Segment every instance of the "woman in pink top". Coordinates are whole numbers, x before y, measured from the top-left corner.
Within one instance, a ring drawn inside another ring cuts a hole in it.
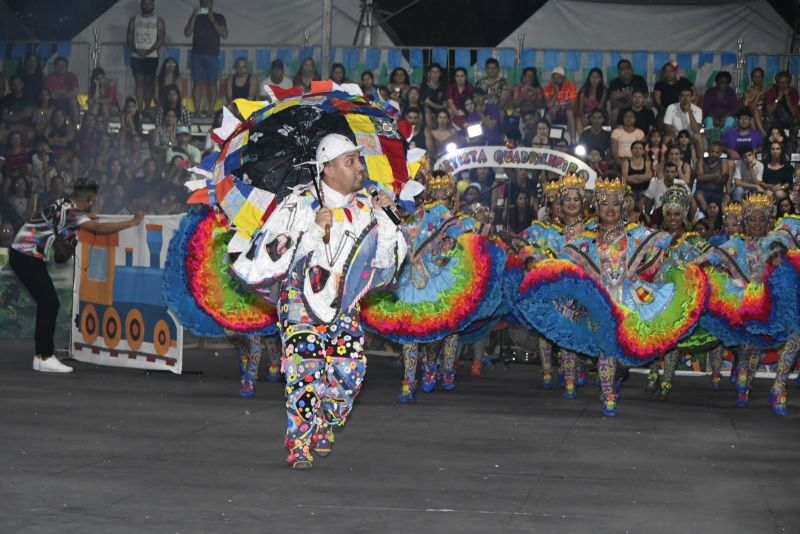
[[[465,102],[472,94],[474,90],[474,86],[467,81],[468,75],[467,70],[462,67],[457,67],[454,73],[454,81],[449,84],[447,90],[447,105],[453,123],[457,125],[459,128],[464,126],[466,119]]]
[[[605,109],[607,101],[608,92],[605,85],[602,71],[598,68],[592,68],[589,72],[585,82],[578,92],[578,114],[576,122],[576,130],[580,133],[589,122],[589,116],[595,108]]]

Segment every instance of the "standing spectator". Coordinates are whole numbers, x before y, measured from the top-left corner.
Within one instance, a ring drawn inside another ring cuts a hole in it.
[[[614,129],[611,133],[611,141],[610,145],[612,158],[620,168],[624,160],[631,157],[631,145],[636,141],[645,141],[645,133],[640,129],[636,128],[635,123],[636,114],[630,109],[626,109],[621,113],[622,119],[622,124]]]
[[[400,92],[398,104],[407,99],[407,93],[410,87],[409,82],[409,76],[407,71],[401,67],[397,67],[390,73],[388,84],[391,88],[390,92],[393,93],[399,89],[399,94]]]
[[[193,93],[195,108],[199,116],[209,116],[213,114],[216,104],[218,89],[220,39],[228,38],[228,30],[226,20],[224,16],[213,11],[213,0],[200,0],[199,6],[194,9],[184,30],[184,36],[193,38],[191,53],[191,66],[193,82]]]
[[[795,173],[784,151],[782,144],[778,142],[771,142],[769,146],[769,155],[762,175],[763,185],[766,190],[771,193],[774,198],[779,201],[787,198],[793,183]]]
[[[795,89],[791,87],[791,74],[786,71],[782,71],[775,75],[775,84],[766,93],[764,97],[767,117],[766,126],[770,128],[776,127],[782,129],[791,129],[797,126],[798,120],[798,93]]]
[[[158,105],[162,105],[166,101],[167,95],[167,89],[172,86],[181,87],[183,81],[181,75],[180,68],[176,59],[169,57],[164,60],[157,75],[156,82],[155,98]]]
[[[51,93],[54,106],[64,112],[70,119],[73,125],[77,124],[79,116],[79,109],[77,97],[79,84],[77,76],[73,73],[69,72],[69,64],[67,59],[63,57],[57,57],[54,62],[54,72],[50,74],[46,77],[44,85]]]
[[[31,126],[32,110],[24,96],[24,82],[20,76],[11,76],[10,83],[11,92],[0,99],[0,116],[4,124],[12,131],[16,131],[24,135],[26,139],[32,139],[33,135],[33,130]]]
[[[738,108],[738,100],[735,92],[730,86],[732,82],[732,77],[730,73],[726,71],[719,71],[715,77],[715,87],[707,91],[704,96],[703,109],[703,113],[705,117],[705,127],[709,129],[714,128],[721,128],[727,130],[733,127],[735,123],[734,117]]]
[[[754,125],[765,135],[766,132],[763,121],[764,103],[766,88],[763,86],[764,72],[760,67],[756,67],[751,71],[750,76],[751,84],[747,89],[744,94],[741,101],[742,106],[750,111],[753,116]]]
[[[379,94],[377,89],[374,83],[374,76],[372,71],[367,70],[362,73],[360,79],[361,81],[360,86],[363,94],[371,101],[375,101],[379,99]]]
[[[259,90],[261,96],[267,96],[264,87],[266,85],[273,85],[285,90],[292,88],[292,82],[289,78],[285,76],[284,62],[279,59],[272,60],[270,71],[270,75],[265,78],[262,82],[262,86]]]
[[[491,145],[499,145],[503,144],[504,140],[502,125],[501,113],[497,105],[490,103],[486,100],[487,96],[482,88],[476,88],[473,93],[472,98],[475,105],[475,111],[480,119],[483,131],[483,137],[486,144]]]
[[[224,84],[225,92],[225,102],[230,103],[237,99],[255,100],[258,91],[257,84],[257,77],[251,74],[248,70],[247,58],[240,57],[235,60],[233,73]]]
[[[737,152],[741,155],[741,159],[734,161],[734,171],[731,181],[733,186],[728,188],[731,192],[732,199],[737,202],[741,202],[745,195],[754,192],[765,194],[767,192],[762,181],[764,170],[764,165],[756,159],[755,153],[751,146],[743,145],[737,148]]]
[[[679,101],[667,107],[663,120],[665,135],[665,141],[669,144],[677,137],[677,133],[682,130],[686,130],[692,133],[696,145],[702,149],[703,141],[700,132],[702,121],[702,109],[698,106],[692,103],[693,93],[693,88],[685,88],[680,91]]]
[[[600,108],[595,108],[589,115],[589,121],[590,127],[582,132],[579,139],[579,144],[585,147],[587,155],[592,149],[596,149],[602,154],[602,159],[606,158],[610,144],[611,133],[602,127],[606,124],[606,115],[604,110]]]
[[[179,126],[176,131],[176,141],[174,146],[170,146],[166,152],[166,159],[165,163],[170,163],[175,156],[179,156],[188,162],[188,167],[194,167],[200,163],[202,155],[200,150],[191,144],[191,134],[189,128],[185,126]]]
[[[639,89],[644,95],[648,95],[648,87],[646,81],[640,76],[633,73],[632,65],[629,60],[623,58],[618,61],[617,68],[618,77],[611,81],[608,88],[611,111],[610,124],[616,124],[619,113],[624,109],[631,106],[631,96],[634,90]]]
[[[461,128],[465,124],[466,114],[464,103],[466,99],[472,95],[474,88],[467,80],[468,76],[467,70],[462,67],[457,67],[454,72],[454,81],[449,84],[447,90],[447,106],[451,117],[454,124]]]
[[[300,68],[293,79],[293,86],[298,87],[302,87],[304,92],[310,91],[312,81],[317,81],[321,80],[321,76],[316,67],[315,61],[312,58],[308,57],[302,61]]]
[[[28,106],[32,108],[36,105],[41,91],[44,86],[44,77],[40,59],[35,53],[31,52],[26,55],[24,60],[18,69],[17,74],[23,81],[24,85],[24,97]]]
[[[577,95],[577,88],[575,83],[566,79],[563,67],[557,66],[551,73],[551,82],[544,87],[544,96],[546,101],[547,117],[552,124],[562,124],[566,123],[570,136],[571,141],[577,140],[576,133],[576,120],[575,116]]]
[[[682,90],[693,87],[693,84],[688,79],[678,76],[676,65],[671,62],[667,62],[662,67],[660,80],[654,85],[653,92],[653,101],[656,107],[659,118],[663,118],[668,106],[678,102]]]
[[[603,82],[603,74],[601,69],[597,68],[592,68],[589,72],[586,80],[584,84],[578,92],[578,111],[576,121],[576,128],[578,132],[583,132],[584,128],[590,121],[589,116],[596,108],[605,109],[607,105],[608,92],[606,87]]]
[[[53,111],[56,109],[52,102],[51,93],[48,89],[44,88],[40,91],[38,100],[32,111],[32,124],[36,136],[44,136],[47,129],[50,123]]]
[[[421,114],[419,108],[411,107],[405,111],[404,117],[411,126],[411,132],[407,139],[410,148],[419,148],[427,151],[427,145],[426,138],[427,134],[425,125],[423,124]]]
[[[33,361],[33,371],[68,373],[73,369],[61,363],[54,355],[54,335],[60,303],[46,266],[50,250],[57,236],[68,241],[74,239],[79,229],[99,234],[112,234],[137,225],[143,218],[143,213],[139,213],[130,221],[107,223],[96,222],[91,214],[97,192],[97,184],[82,181],[77,184],[70,200],[58,200],[42,209],[23,226],[17,234],[12,245],[9,258],[11,267],[36,302],[35,355]]]
[[[346,69],[342,63],[332,63],[331,67],[329,79],[335,83],[339,85],[347,82],[346,75]]]
[[[167,111],[174,111],[178,120],[178,124],[191,127],[191,118],[189,113],[182,103],[182,97],[178,87],[173,85],[167,88],[165,100],[161,103],[158,109],[155,122],[157,126],[163,123]]]
[[[140,5],[141,12],[129,20],[127,31],[127,44],[131,51],[130,61],[135,83],[135,95],[141,111],[148,109],[154,97],[155,76],[159,61],[159,52],[165,41],[165,24],[162,18],[155,15],[154,10],[155,0],[141,0]]]
[[[119,110],[116,88],[114,81],[106,77],[105,70],[97,66],[91,74],[89,96],[89,112],[94,114],[102,118],[104,123],[107,123],[109,118],[118,114]]]
[[[488,58],[485,62],[485,69],[486,77],[477,81],[475,87],[482,89],[485,93],[485,100],[487,104],[497,106],[501,111],[507,109],[511,103],[511,93],[507,79],[500,76],[500,68],[498,60],[493,58]]]
[[[424,121],[426,125],[431,126],[434,122],[434,118],[438,112],[447,108],[445,100],[446,94],[446,89],[441,78],[442,72],[441,65],[434,63],[428,67],[426,79],[420,90],[420,99],[424,106]]]
[[[752,118],[749,110],[745,108],[741,110],[737,113],[737,127],[730,129],[724,133],[721,139],[722,144],[726,150],[729,157],[733,159],[740,159],[740,154],[736,151],[738,146],[748,146],[757,151],[761,149],[763,142],[763,137],[760,131],[751,127]]]

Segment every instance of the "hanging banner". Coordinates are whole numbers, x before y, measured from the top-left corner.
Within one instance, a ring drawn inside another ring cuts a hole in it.
[[[511,148],[504,146],[468,146],[449,152],[438,159],[434,166],[434,170],[442,170],[451,174],[482,167],[521,168],[550,171],[561,175],[570,174],[576,174],[582,176],[587,182],[587,187],[595,182],[596,172],[582,160],[567,153],[550,149],[525,147]]]
[[[182,368],[183,329],[170,313],[162,297],[162,277],[169,241],[179,225],[181,215],[165,216],[146,216],[143,223],[115,234],[99,235],[88,232],[79,232],[75,260],[75,275],[72,304],[72,357],[85,363],[152,370],[166,370],[180,375]],[[101,216],[101,222],[130,219],[122,216]]]

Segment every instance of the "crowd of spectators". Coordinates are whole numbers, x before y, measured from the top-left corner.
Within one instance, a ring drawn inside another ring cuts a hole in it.
[[[20,64],[17,74],[2,82],[0,105],[0,218],[15,229],[35,211],[67,190],[78,176],[90,176],[102,186],[98,209],[106,213],[132,213],[140,209],[152,214],[182,213],[188,171],[213,147],[209,137],[192,131],[192,122],[220,121],[221,107],[237,98],[268,99],[266,86],[310,88],[312,81],[328,78],[338,83],[357,82],[368,99],[389,101],[410,125],[409,146],[426,149],[432,159],[446,152],[449,145],[512,144],[556,149],[577,154],[600,173],[615,171],[630,184],[632,216],[655,225],[660,221],[660,194],[671,183],[683,184],[693,193],[692,222],[711,217],[730,201],[738,201],[748,192],[763,192],[775,199],[776,209],[791,210],[795,173],[789,155],[794,152],[800,114],[797,91],[791,87],[791,74],[781,71],[769,85],[761,68],[752,69],[749,87],[739,96],[728,72],[717,72],[713,87],[702,93],[669,62],[652,88],[633,70],[630,60],[620,59],[615,78],[606,83],[602,69],[591,68],[582,84],[571,81],[561,66],[549,72],[550,80],[540,81],[536,66],[525,66],[518,81],[505,78],[497,60],[487,59],[476,81],[463,66],[449,71],[434,62],[426,67],[421,85],[414,85],[404,67],[395,68],[383,85],[370,70],[350,78],[343,64],[335,63],[324,77],[311,57],[303,60],[293,75],[278,58],[263,78],[250,71],[246,58],[235,58],[230,74],[220,81],[218,56],[222,40],[228,36],[226,17],[214,11],[213,0],[200,0],[185,24],[184,35],[193,38],[189,81],[174,58],[161,56],[167,24],[156,13],[155,0],[141,0],[141,12],[129,20],[127,36],[136,91],[122,101],[115,84],[100,67],[92,72],[82,108],[79,104],[79,81],[64,57],[51,58],[47,75],[39,56],[30,52]],[[504,222],[515,227],[548,214],[542,184],[555,176],[544,171],[507,170],[508,181],[501,183],[490,168],[462,176],[461,200],[491,203]],[[187,96],[181,93],[191,87],[192,114]]]

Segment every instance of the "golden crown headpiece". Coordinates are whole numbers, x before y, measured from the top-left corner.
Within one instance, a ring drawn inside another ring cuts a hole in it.
[[[688,212],[690,208],[690,194],[684,186],[678,185],[675,185],[668,187],[662,195],[662,212],[664,212],[670,207],[677,207],[685,216]]]
[[[442,189],[452,190],[454,186],[454,182],[453,178],[451,174],[444,174],[439,176],[430,176],[427,183],[427,189],[430,191]]]
[[[494,219],[494,213],[491,208],[479,203],[472,203],[465,209],[465,213],[475,219],[480,223],[485,224],[491,224]]]
[[[553,180],[551,181],[547,181],[542,184],[542,189],[545,197],[554,197],[558,195],[560,191],[560,180]]]
[[[722,208],[723,216],[733,215],[739,219],[742,219],[744,211],[743,204],[735,202],[731,202]]]
[[[558,182],[559,186],[559,191],[562,195],[566,191],[570,189],[578,189],[582,196],[585,189],[586,179],[576,174],[569,174],[562,176]]]
[[[743,200],[743,211],[745,216],[754,211],[763,210],[771,213],[773,207],[773,203],[769,196],[759,193],[751,193]]]
[[[616,197],[620,199],[624,196],[626,189],[626,183],[619,178],[616,177],[611,179],[607,178],[596,180],[594,197],[599,201],[609,197]]]

